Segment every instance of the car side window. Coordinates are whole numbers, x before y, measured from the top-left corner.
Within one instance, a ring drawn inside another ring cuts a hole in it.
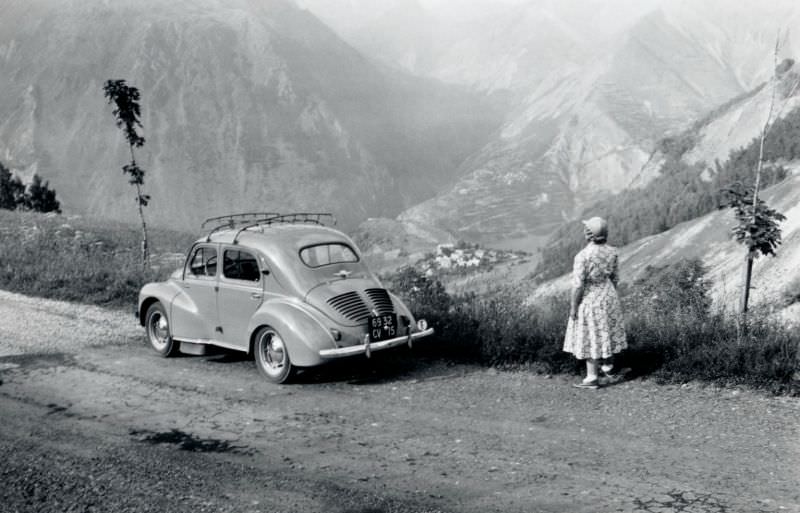
[[[223,260],[223,275],[227,278],[255,282],[260,281],[260,274],[257,260],[254,255],[244,251],[236,250],[225,250]]]
[[[216,248],[210,247],[198,247],[195,251],[190,261],[189,268],[188,270],[191,275],[197,277],[212,277],[216,276],[217,262],[217,253]]]

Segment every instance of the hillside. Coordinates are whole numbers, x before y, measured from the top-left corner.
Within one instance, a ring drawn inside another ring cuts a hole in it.
[[[780,72],[777,82],[764,84],[716,109],[694,124],[687,130],[661,140],[648,166],[652,175],[646,183],[593,203],[582,212],[581,219],[602,214],[616,227],[611,234],[611,243],[623,246],[637,239],[664,231],[678,224],[715,210],[724,200],[721,190],[736,182],[752,183],[760,152],[760,131],[768,114],[773,88],[775,92],[775,112],[764,147],[765,166],[762,185],[766,186],[781,180],[787,173],[780,164],[800,158],[800,149],[795,142],[800,136],[800,109],[791,110],[800,100],[800,75],[792,60],[786,60],[779,66]],[[536,274],[541,279],[551,278],[569,270],[569,264],[561,255],[575,253],[584,245],[578,220],[565,223],[554,231],[546,245],[541,249],[542,259]],[[717,159],[709,147],[715,144],[717,152],[724,148],[728,151],[724,158]],[[749,134],[746,144],[740,147],[732,146],[744,137]],[[708,159],[698,160],[704,151],[709,151]],[[723,137],[723,133],[731,134],[730,140]]]
[[[483,145],[500,120],[494,101],[430,79],[413,77],[367,60],[311,14],[287,0],[116,1],[6,0],[0,3],[0,160],[26,177],[35,172],[55,186],[65,210],[103,218],[126,219],[135,214],[132,196],[120,169],[127,159],[125,146],[101,91],[105,79],[123,78],[141,90],[143,131],[147,142],[136,157],[147,172],[146,191],[154,197],[146,212],[154,224],[196,229],[203,218],[232,211],[273,210],[332,210],[348,228],[371,216],[391,216],[431,195],[452,180],[458,165],[475,147]]]
[[[530,89],[507,118],[498,136],[460,165],[460,178],[450,187],[429,200],[404,212],[399,219],[444,228],[458,237],[489,243],[550,233],[565,220],[575,219],[584,208],[596,201],[630,187],[643,185],[657,176],[654,157],[659,141],[706,117],[715,108],[752,90],[770,75],[772,51],[765,34],[770,8],[757,16],[759,23],[741,33],[746,10],[729,9],[717,28],[710,25],[712,11],[678,2],[656,9],[595,50],[594,59],[580,66],[568,61]],[[797,13],[799,7],[781,3],[788,13]],[[784,48],[785,53],[795,47],[788,41]],[[771,20],[776,30],[781,20]]]
[[[713,282],[712,295],[716,304],[735,312],[739,297],[744,256],[744,249],[729,237],[730,229],[735,223],[732,212],[726,209],[714,212],[690,221],[682,223],[665,232],[639,240],[620,249],[620,268],[623,282],[631,283],[643,274],[648,265],[663,266],[685,258],[700,258],[708,269],[708,276]],[[783,244],[778,248],[776,257],[762,257],[755,262],[750,304],[778,311],[789,308],[784,314],[788,318],[800,314],[797,290],[800,283],[800,165],[796,162],[791,166],[792,176],[764,191],[764,199],[772,207],[783,213],[788,218],[781,224]],[[537,288],[530,299],[537,301],[554,294],[561,294],[569,290],[569,275],[564,275]]]

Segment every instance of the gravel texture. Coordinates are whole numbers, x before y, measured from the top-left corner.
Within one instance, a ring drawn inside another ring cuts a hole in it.
[[[263,382],[249,359],[235,353],[162,359],[145,345],[142,329],[130,313],[31,298],[0,292],[0,481],[0,512],[102,511],[376,512],[800,512],[799,428],[800,400],[752,392],[695,385],[663,386],[639,379],[596,391],[571,388],[572,378],[509,372],[418,359],[403,350],[303,373],[297,384],[280,386]]]

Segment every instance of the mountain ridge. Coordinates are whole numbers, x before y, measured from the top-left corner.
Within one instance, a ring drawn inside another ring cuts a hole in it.
[[[127,161],[127,147],[113,124],[111,109],[102,98],[102,83],[109,78],[125,78],[142,92],[142,120],[147,144],[137,151],[137,159],[147,172],[144,189],[154,197],[146,212],[152,223],[184,228],[196,227],[203,218],[233,210],[332,210],[348,227],[374,215],[393,215],[432,192],[452,174],[468,149],[486,139],[500,119],[495,102],[460,89],[378,67],[350,47],[312,15],[283,0],[262,2],[202,0],[198,2],[102,2],[65,3],[53,0],[7,0],[0,27],[0,156],[17,171],[28,176],[37,171],[57,189],[65,209],[96,216],[124,219],[135,212],[132,197],[119,168]]]

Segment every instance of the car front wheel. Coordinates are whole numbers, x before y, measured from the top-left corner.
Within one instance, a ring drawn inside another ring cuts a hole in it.
[[[145,323],[148,341],[153,348],[163,357],[168,357],[173,356],[178,353],[179,345],[172,337],[168,318],[165,310],[163,306],[160,302],[156,302],[149,307],[147,311]]]
[[[269,327],[265,327],[260,329],[256,335],[254,345],[254,359],[257,367],[261,373],[271,381],[279,384],[287,382],[293,373],[293,367],[291,363],[288,351],[284,341],[277,331]]]

